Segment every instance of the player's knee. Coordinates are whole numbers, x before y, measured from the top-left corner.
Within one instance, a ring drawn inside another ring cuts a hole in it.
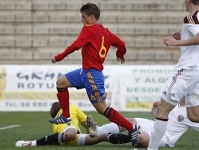
[[[63,141],[72,141],[76,139],[77,132],[76,131],[71,129],[72,130],[66,130],[64,134],[63,135]]]
[[[199,114],[197,115],[191,115],[187,114],[188,119],[192,121],[193,122],[199,123]]]
[[[65,76],[61,76],[56,82],[57,87],[60,88],[66,88],[71,86],[70,82],[69,82]]]
[[[187,115],[188,119],[192,121],[192,122],[196,122],[199,123],[199,111],[198,106],[196,107],[189,107],[191,108],[187,107]]]
[[[156,118],[160,118],[164,119],[168,118],[169,113],[172,109],[169,107],[167,107],[159,106],[157,111]]]
[[[140,147],[148,147],[149,141],[149,135],[145,133],[146,134],[139,134],[137,142],[137,146]]]
[[[56,84],[59,88],[59,86],[64,84],[65,82],[64,78],[63,77],[62,75],[61,78],[60,76],[56,82]]]

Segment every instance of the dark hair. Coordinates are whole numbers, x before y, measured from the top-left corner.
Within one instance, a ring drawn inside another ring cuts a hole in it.
[[[199,0],[189,0],[195,5],[199,5]]]
[[[60,102],[54,102],[51,107],[50,112],[50,114],[52,118],[56,118],[55,117],[61,108],[60,104],[58,103]]]
[[[90,3],[86,3],[88,4],[83,5],[80,10],[81,14],[83,11],[86,15],[90,16],[93,15],[94,16],[96,20],[98,20],[100,16],[100,10],[96,4]]]

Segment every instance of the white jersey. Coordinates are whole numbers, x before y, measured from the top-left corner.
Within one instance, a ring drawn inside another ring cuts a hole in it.
[[[198,54],[199,49],[199,45],[192,45],[188,46],[181,46],[180,51],[181,49],[181,56],[177,64],[176,65],[174,70],[179,71],[177,70],[186,69],[191,69],[194,67],[199,67],[199,52]],[[199,12],[197,11],[193,13],[191,13],[184,18],[184,22],[182,27],[181,36],[181,40],[185,40],[190,38],[194,36],[198,33],[199,33]]]
[[[199,105],[198,92],[197,93],[199,86],[199,77],[198,79],[199,73],[199,45],[191,45],[187,46],[181,46],[181,56],[178,61],[174,69],[173,75],[168,79],[162,92],[162,99],[173,105],[176,105],[184,96],[186,100],[186,103],[185,101],[187,107],[191,107]],[[197,34],[199,33],[199,15],[198,11],[195,12],[188,15],[184,18],[184,22],[182,27],[181,38],[182,40],[189,39],[193,37]]]
[[[169,116],[168,125],[165,133],[160,143],[160,147],[174,147],[174,145],[176,142],[181,136],[184,133],[190,128],[192,128],[198,131],[199,131],[199,123],[196,123],[192,122],[187,118],[186,107],[179,107],[178,105],[170,112]],[[141,133],[148,133],[151,138],[151,132],[154,126],[154,121],[148,119],[136,118],[135,118],[138,124],[140,125],[141,129]]]

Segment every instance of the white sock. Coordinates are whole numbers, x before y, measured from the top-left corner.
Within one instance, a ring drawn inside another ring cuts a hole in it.
[[[162,138],[165,133],[167,126],[168,121],[164,121],[155,119],[154,126],[154,128],[152,130],[149,144],[148,148],[154,150],[158,150],[158,148],[160,144],[160,142]]]
[[[119,129],[118,125],[117,125],[114,123],[110,123],[106,124],[101,126],[102,127],[98,126],[97,129],[97,135],[103,134],[110,133],[116,134],[119,133]]]
[[[31,146],[37,146],[36,140],[32,141],[31,142]]]

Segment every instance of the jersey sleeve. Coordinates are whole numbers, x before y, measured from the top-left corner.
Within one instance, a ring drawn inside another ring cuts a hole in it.
[[[194,14],[190,14],[185,17],[184,19],[184,23],[187,24],[186,28],[191,34],[195,36],[195,35],[199,33],[199,13],[197,10]]]
[[[79,37],[69,46],[61,53],[58,54],[54,57],[56,61],[60,61],[66,57],[68,55],[72,53],[76,50],[78,50],[84,45],[90,42],[90,35],[87,27],[85,26],[84,26],[81,31]]]
[[[194,35],[194,36],[199,33],[199,24],[195,25],[197,24],[189,24],[187,27],[187,29],[190,33]]]
[[[118,57],[123,57],[126,52],[125,42],[120,39],[119,37],[112,33],[111,32],[112,40],[112,44],[111,45],[117,48],[116,55]]]

